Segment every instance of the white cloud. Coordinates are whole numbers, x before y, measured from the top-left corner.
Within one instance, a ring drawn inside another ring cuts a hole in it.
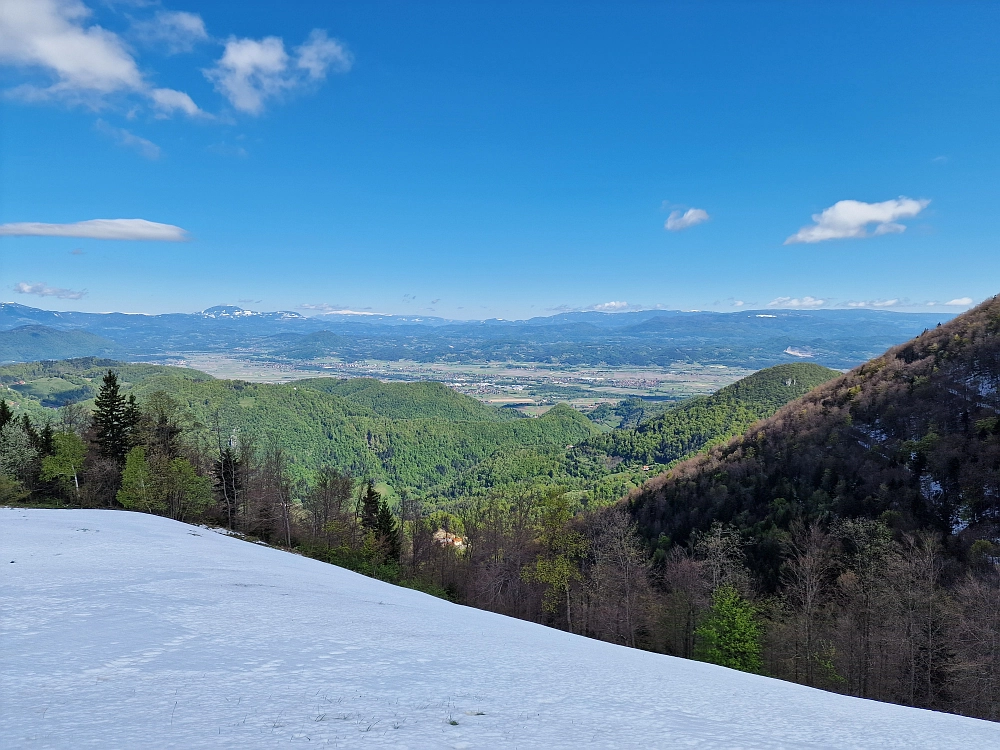
[[[314,30],[304,44],[297,48],[294,64],[285,50],[283,39],[271,36],[260,40],[230,38],[226,43],[223,55],[214,67],[203,72],[236,109],[252,114],[259,114],[263,111],[266,100],[276,97],[288,90],[303,86],[309,81],[323,80],[328,70],[345,73],[352,65],[351,55],[340,42],[329,38],[323,30]]]
[[[285,74],[288,67],[288,56],[284,49],[283,41],[277,37],[268,37],[261,40],[231,38],[226,44],[224,54],[215,67],[205,72],[207,77],[216,84],[217,89],[227,97],[236,109],[253,114],[262,112],[265,99],[276,95],[293,84]]]
[[[353,64],[353,57],[347,48],[338,40],[329,38],[324,30],[314,29],[310,34],[306,42],[296,49],[297,55],[296,67],[307,72],[309,77],[316,80],[324,79],[328,69],[338,72],[348,72]]]
[[[148,95],[152,100],[156,109],[164,116],[168,116],[178,109],[190,116],[209,116],[194,103],[189,95],[183,92],[167,88],[157,88],[149,91]]]
[[[816,308],[821,307],[826,304],[829,300],[820,299],[809,296],[805,296],[801,298],[781,297],[776,298],[767,304],[767,307],[788,308]]]
[[[117,35],[96,25],[84,28],[84,23],[90,12],[79,0],[4,0],[0,10],[0,58],[17,65],[45,68],[59,79],[50,89],[53,93],[74,89],[87,89],[105,93],[126,89],[139,89],[142,85],[142,77],[135,62]]]
[[[160,147],[151,141],[136,135],[125,129],[114,127],[100,119],[94,124],[97,130],[111,137],[122,146],[135,149],[146,158],[153,160],[158,159],[161,153]]]
[[[14,291],[20,294],[29,294],[44,297],[55,297],[61,299],[81,299],[87,294],[87,290],[82,290],[78,291],[60,288],[50,287],[43,283],[39,283],[19,282],[13,287]]]
[[[107,95],[119,93],[137,93],[150,97],[160,111],[168,114],[178,109],[190,115],[198,114],[200,110],[186,94],[168,89],[153,89],[144,78],[134,58],[118,35],[97,25],[85,25],[91,11],[79,0],[4,0],[0,5],[0,61],[15,66],[43,71],[55,81],[45,87],[27,83],[8,92],[25,100],[59,99],[99,107]]]
[[[868,203],[852,200],[842,200],[818,214],[811,216],[815,224],[803,227],[795,234],[787,238],[784,244],[813,243],[834,239],[849,238],[861,238],[905,231],[905,227],[896,221],[911,218],[919,214],[930,202],[929,200],[916,200],[900,196],[898,199],[875,203]],[[876,225],[874,231],[868,233],[868,227],[871,223]]]
[[[31,222],[0,224],[0,236],[35,236],[68,237],[111,240],[184,241],[188,239],[186,230],[176,226],[139,219],[97,219],[65,224],[55,224]]]
[[[900,304],[901,300],[897,298],[892,299],[884,299],[853,301],[849,301],[846,303],[847,307],[856,308],[883,308],[896,306]]]
[[[158,11],[153,19],[136,22],[133,26],[133,32],[141,41],[151,44],[163,44],[170,54],[176,54],[190,52],[198,42],[207,41],[209,37],[203,20],[199,14],[180,11]]]
[[[942,304],[953,306],[969,306],[973,304],[973,299],[969,297],[963,297],[959,298],[956,298]]]
[[[710,216],[705,210],[697,208],[690,208],[685,211],[675,210],[671,212],[665,224],[665,229],[672,231],[679,231],[691,227],[709,220]]]

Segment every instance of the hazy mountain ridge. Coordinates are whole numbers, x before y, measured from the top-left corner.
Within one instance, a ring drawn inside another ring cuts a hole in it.
[[[122,357],[154,357],[187,352],[221,352],[298,361],[329,357],[350,361],[366,359],[433,361],[533,361],[565,365],[664,366],[676,362],[696,362],[762,368],[806,358],[831,367],[851,367],[952,316],[947,313],[896,313],[869,310],[749,311],[726,313],[655,310],[623,313],[582,312],[561,314],[522,321],[460,321],[414,316],[325,314],[309,318],[293,312],[258,313],[224,305],[194,314],[137,315],[117,313],[50,312],[7,302],[0,305],[0,331],[30,324],[61,330],[82,330],[114,342]],[[94,341],[95,350],[74,352],[81,355],[102,355]],[[58,353],[43,352],[33,358],[56,358]]]
[[[76,329],[64,330],[36,324],[26,324],[11,329],[0,331],[0,362],[31,361],[45,359],[62,359],[83,356],[112,356],[122,353],[121,347],[113,341],[90,332]]]

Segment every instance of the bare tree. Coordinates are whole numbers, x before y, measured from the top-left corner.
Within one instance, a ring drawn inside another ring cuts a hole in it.
[[[650,590],[648,557],[638,537],[636,525],[627,511],[619,507],[600,514],[591,530],[590,563],[587,585],[591,608],[597,610],[597,616],[588,617],[588,623],[593,633],[605,640],[614,640],[636,648],[638,632],[646,627]]]
[[[816,647],[816,628],[820,610],[828,600],[832,589],[832,577],[836,567],[835,540],[816,525],[805,525],[800,522],[793,522],[790,537],[785,546],[787,556],[781,571],[781,581],[784,587],[784,595],[793,612],[793,679],[798,682],[803,677],[806,684],[815,685]]]

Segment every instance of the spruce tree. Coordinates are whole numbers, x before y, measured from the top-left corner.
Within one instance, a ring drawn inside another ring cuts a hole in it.
[[[374,482],[370,479],[366,484],[362,502],[362,510],[361,519],[363,527],[371,530],[386,556],[394,561],[398,561],[400,554],[399,528],[395,518],[388,504],[374,487]]]
[[[376,492],[373,480],[368,480],[365,485],[364,494],[362,498],[361,521],[363,527],[369,529],[376,530],[377,526],[377,519],[381,498],[380,493]]]
[[[0,398],[0,429],[7,425],[14,417],[13,413],[5,399]]]
[[[135,398],[131,394],[128,399],[122,394],[116,373],[109,370],[103,379],[102,385],[96,398],[93,420],[96,430],[96,441],[101,455],[123,465],[127,455],[132,446],[132,433],[139,420],[139,411]]]

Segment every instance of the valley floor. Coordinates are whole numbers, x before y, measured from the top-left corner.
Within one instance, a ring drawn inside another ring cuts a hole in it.
[[[696,662],[624,648],[454,604],[367,578],[326,564],[159,517],[124,512],[0,509],[0,745],[6,748],[161,748],[309,746],[425,748],[524,747],[917,748],[1000,747],[1000,724],[846,697]]]

